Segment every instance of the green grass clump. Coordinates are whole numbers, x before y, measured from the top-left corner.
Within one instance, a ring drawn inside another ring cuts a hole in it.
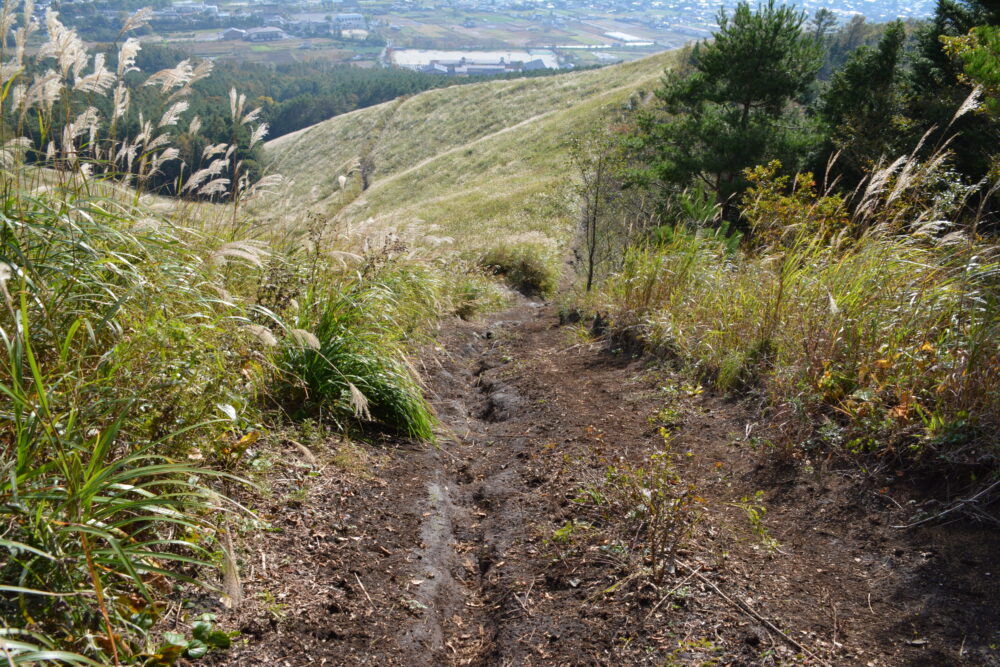
[[[214,459],[213,447],[238,439],[240,426],[218,409],[223,403],[245,415],[257,389],[252,371],[234,383],[256,346],[241,333],[242,310],[209,288],[221,279],[189,234],[108,191],[97,183],[66,177],[61,187],[38,188],[29,177],[44,180],[45,173],[27,171],[4,175],[0,210],[0,437],[6,452],[0,467],[0,546],[8,556],[0,562],[0,610],[6,630],[2,640],[15,663],[48,659],[68,661],[125,662],[147,651],[144,636],[160,615],[163,591],[183,582],[212,586],[216,525],[211,516],[221,508],[214,480],[220,473],[190,464],[188,454]],[[201,579],[183,572],[203,567]]]
[[[509,240],[503,243],[490,247],[480,256],[479,263],[485,271],[502,277],[512,287],[527,295],[548,296],[555,292],[558,285],[559,273],[558,252],[548,243],[530,240]]]
[[[418,318],[434,317],[437,305],[425,276],[395,266],[369,278],[362,277],[345,285],[311,291],[296,325],[312,333],[311,344],[286,346],[281,365],[301,391],[290,391],[283,399],[294,414],[318,414],[347,430],[373,425],[423,440],[433,440],[434,421],[415,372],[406,360],[404,343],[416,327]]]
[[[465,320],[471,319],[480,313],[499,310],[508,303],[507,297],[494,280],[478,272],[467,272],[455,278],[450,288],[452,295],[452,310],[454,314]]]

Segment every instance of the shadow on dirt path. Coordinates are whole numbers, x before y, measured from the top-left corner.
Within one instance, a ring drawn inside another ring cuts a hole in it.
[[[329,463],[312,472],[296,502],[277,492],[268,515],[277,532],[248,539],[243,567],[248,603],[227,619],[246,639],[216,664],[541,665],[775,665],[784,664],[901,665],[1000,664],[995,644],[1000,643],[1000,540],[994,531],[962,524],[906,532],[891,528],[906,519],[904,495],[871,492],[855,471],[777,466],[749,448],[753,420],[742,405],[704,391],[645,359],[589,343],[559,325],[551,306],[527,302],[481,322],[450,322],[421,362],[441,425],[438,447],[396,442],[380,447],[338,445]],[[663,448],[667,430],[683,481],[698,488],[701,522],[677,556],[693,570],[672,569],[660,587],[652,584],[640,558],[581,520],[580,489],[599,488],[610,462],[642,462]]]

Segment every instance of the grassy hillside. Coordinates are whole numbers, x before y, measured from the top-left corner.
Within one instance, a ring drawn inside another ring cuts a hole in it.
[[[572,234],[575,206],[567,188],[571,184],[567,139],[583,128],[597,126],[608,108],[622,103],[637,91],[654,88],[673,55],[661,54],[637,62],[548,78],[492,82],[433,91],[341,116],[269,143],[265,148],[277,171],[292,180],[291,193],[295,200],[308,202],[317,213],[338,213],[343,220],[355,223],[373,218],[379,227],[401,229],[418,220],[434,227],[434,237],[451,237],[463,254],[476,254],[499,240],[523,240],[556,248]],[[375,171],[369,189],[361,193],[356,163],[363,155],[371,155]],[[340,190],[338,176],[351,176],[345,192]]]

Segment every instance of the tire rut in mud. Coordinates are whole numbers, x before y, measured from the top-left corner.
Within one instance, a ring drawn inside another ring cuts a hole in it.
[[[513,541],[523,536],[524,518],[511,498],[527,491],[519,465],[525,458],[526,439],[519,434],[532,420],[524,398],[501,376],[511,360],[510,347],[522,341],[525,318],[540,318],[539,304],[525,304],[514,313],[523,317],[458,327],[443,344],[449,352],[436,357],[437,367],[428,375],[434,404],[441,421],[439,446],[426,452],[436,470],[421,504],[420,544],[414,551],[413,582],[419,582],[416,597],[421,614],[412,626],[401,630],[400,644],[406,653],[404,664],[497,664],[496,639],[515,599],[505,588],[497,571],[505,566],[504,554]]]

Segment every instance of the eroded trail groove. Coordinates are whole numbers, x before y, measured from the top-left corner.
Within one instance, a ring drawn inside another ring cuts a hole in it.
[[[331,454],[311,471],[289,476],[266,517],[277,531],[247,544],[243,570],[248,602],[229,619],[246,639],[221,660],[229,664],[528,665],[794,664],[893,665],[997,664],[1000,619],[1000,543],[994,531],[963,523],[901,531],[891,527],[907,518],[905,498],[865,491],[853,473],[816,464],[779,466],[751,448],[754,420],[736,403],[703,391],[631,351],[583,342],[559,323],[551,306],[529,302],[483,321],[450,323],[421,363],[441,425],[438,447],[396,442],[380,446],[330,445]],[[681,482],[696,488],[699,522],[676,556],[689,570],[672,566],[658,587],[650,581],[647,565],[588,522],[578,501],[582,490],[600,487],[609,464],[646,461],[663,448],[667,432]],[[301,485],[302,491],[289,503],[287,491]]]

